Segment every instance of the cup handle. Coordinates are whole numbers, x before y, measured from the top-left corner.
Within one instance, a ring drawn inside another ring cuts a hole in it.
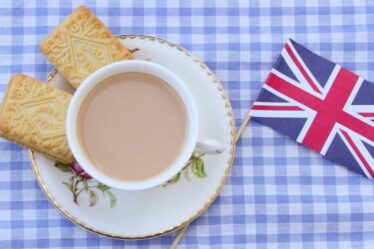
[[[225,149],[221,142],[218,141],[214,139],[203,137],[198,139],[196,146],[194,151],[197,153],[204,154],[217,154],[222,153]]]

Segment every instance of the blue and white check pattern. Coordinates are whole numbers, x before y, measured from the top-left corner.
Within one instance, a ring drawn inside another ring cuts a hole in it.
[[[90,7],[110,28],[115,34],[146,34],[160,37],[182,45],[203,59],[221,80],[230,97],[238,126],[261,87],[262,83],[286,40],[292,38],[323,56],[356,72],[368,80],[374,81],[374,5],[373,1],[345,0],[291,1],[250,0],[190,1],[141,1],[135,0],[121,1],[85,1],[45,0],[39,1],[1,0],[0,8],[0,93],[4,91],[11,74],[22,72],[43,80],[52,68],[39,51],[38,45],[42,38],[76,7],[83,3]],[[235,163],[228,181],[221,194],[205,214],[192,223],[180,244],[181,248],[374,248],[374,182],[348,171],[344,167],[335,165],[292,141],[253,121],[248,127],[238,145]],[[0,140],[0,248],[166,248],[171,244],[175,234],[143,241],[128,241],[114,240],[93,234],[71,223],[50,204],[40,189],[32,172],[27,151],[16,145]]]

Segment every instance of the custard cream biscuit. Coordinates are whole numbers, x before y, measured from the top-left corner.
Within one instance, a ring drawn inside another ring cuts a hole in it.
[[[122,44],[100,20],[85,6],[81,6],[72,13],[56,28],[40,43],[40,50],[44,53],[47,58],[68,81],[77,89],[81,83],[85,78],[98,69],[103,66],[113,62],[128,59],[132,59],[132,53],[126,48]]]
[[[4,96],[0,111],[0,131],[3,137],[21,145],[26,146],[43,153],[58,161],[68,163],[74,160],[73,156],[68,146],[65,129],[65,122],[68,106],[71,99],[71,95],[65,92],[55,88],[48,84],[44,84],[37,80],[22,74],[17,74],[11,78]]]

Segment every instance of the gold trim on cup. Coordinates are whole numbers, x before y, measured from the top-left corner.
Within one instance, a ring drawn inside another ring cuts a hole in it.
[[[146,239],[161,236],[174,231],[193,221],[205,211],[206,211],[219,194],[227,179],[232,166],[235,152],[235,140],[236,128],[232,108],[227,96],[224,91],[222,85],[212,71],[198,58],[189,51],[182,47],[159,38],[143,35],[118,35],[118,39],[146,39],[151,41],[155,41],[162,44],[166,44],[170,47],[176,48],[191,58],[210,76],[218,89],[221,93],[221,96],[225,102],[227,113],[230,119],[231,133],[231,142],[230,157],[224,174],[216,190],[206,203],[193,215],[186,220],[171,228],[161,232],[152,234],[131,236],[118,234],[109,233],[95,228],[86,224],[70,214],[65,210],[62,207],[55,199],[48,190],[40,174],[38,167],[36,163],[34,151],[30,149],[29,152],[33,170],[41,188],[46,196],[59,211],[69,219],[75,223],[95,233],[109,237],[121,239]],[[54,69],[47,78],[47,81],[51,81],[58,72]]]

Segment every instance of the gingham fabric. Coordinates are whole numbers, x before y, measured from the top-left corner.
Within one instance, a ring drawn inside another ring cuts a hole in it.
[[[258,93],[263,82],[286,40],[292,38],[319,54],[355,72],[369,80],[374,81],[374,2],[353,0],[283,1],[257,0],[181,1],[141,1],[137,0],[117,1],[35,1],[1,0],[0,5],[0,91],[3,92],[11,74],[23,72],[41,80],[45,79],[52,67],[39,51],[38,45],[42,38],[76,7],[83,3],[90,7],[110,28],[115,34],[146,34],[160,37],[182,45],[203,59],[221,80],[231,100],[238,126]],[[221,194],[209,209],[190,226],[180,244],[181,248],[374,248],[374,185],[372,181],[349,171],[344,167],[335,165],[289,139],[258,123],[250,122],[237,148],[236,159],[229,178]],[[124,241],[111,239],[93,234],[70,222],[49,203],[39,187],[32,172],[27,151],[13,144],[0,140],[0,248],[168,248],[175,237],[175,233],[163,237],[140,241]]]

